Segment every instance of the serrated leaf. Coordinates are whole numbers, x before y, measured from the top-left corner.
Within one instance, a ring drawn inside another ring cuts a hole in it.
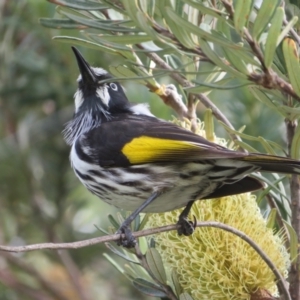
[[[98,10],[107,9],[107,6],[102,4],[85,0],[84,1],[80,0],[46,0],[48,1],[58,5],[66,6],[72,8],[83,10]]]
[[[284,57],[289,77],[292,86],[295,92],[299,97],[300,95],[300,70],[298,52],[296,44],[294,40],[290,38],[285,38],[282,46]]]
[[[189,294],[185,292],[181,294],[180,293],[179,300],[193,300],[193,298],[189,295],[191,294]]]
[[[267,219],[266,226],[268,228],[273,229],[275,227],[277,214],[277,210],[276,208],[272,208],[270,212]]]
[[[133,284],[138,290],[147,295],[163,298],[168,296],[162,291],[161,291],[160,287],[152,283],[141,278],[137,278],[133,280]]]
[[[146,259],[150,269],[155,278],[159,281],[164,284],[166,284],[167,280],[166,272],[165,271],[163,262],[161,256],[158,251],[154,248],[150,248],[146,253]]]
[[[284,17],[284,11],[282,7],[278,7],[280,8],[277,8],[276,12],[272,20],[271,26],[269,30],[265,46],[264,56],[264,62],[266,67],[268,68],[272,65],[274,56],[276,51],[276,47],[278,46],[278,39],[281,30]]]
[[[296,128],[292,143],[291,148],[291,157],[298,160],[300,159],[300,123],[298,123],[297,128]]]
[[[44,18],[40,18],[39,21],[39,23],[45,27],[51,28],[62,29],[76,29],[80,30],[83,29],[88,28],[87,26],[80,24],[68,19],[60,19]]]
[[[292,226],[289,224],[284,220],[283,221],[289,233],[290,240],[289,238],[290,246],[290,250],[289,248],[290,257],[292,265],[296,264],[297,263],[298,251],[298,239],[297,234]]]
[[[236,29],[240,34],[244,32],[243,31],[244,27],[247,27],[247,25],[249,18],[251,10],[253,4],[253,0],[239,0],[234,2],[234,25]]]
[[[254,23],[252,33],[253,38],[257,40],[259,39],[259,37],[265,29],[269,23],[274,14],[276,9],[280,2],[280,0],[263,0]],[[272,23],[276,23],[278,20],[274,17],[272,21],[274,22]]]

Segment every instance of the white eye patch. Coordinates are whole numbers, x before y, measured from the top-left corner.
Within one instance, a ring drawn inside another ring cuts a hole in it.
[[[110,87],[113,91],[117,91],[118,90],[118,86],[114,83],[110,83]]]

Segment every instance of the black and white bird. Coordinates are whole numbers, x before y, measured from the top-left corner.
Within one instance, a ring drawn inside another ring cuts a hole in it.
[[[167,212],[182,207],[186,207],[181,214],[178,222],[181,226],[179,230],[180,234],[188,235],[192,233],[194,224],[186,219],[190,209],[195,200],[207,199],[254,191],[262,188],[262,183],[248,175],[254,172],[259,171],[300,174],[300,162],[292,159],[255,153],[248,154],[227,149],[173,124],[159,119],[152,115],[147,106],[143,104],[134,105],[129,102],[121,85],[117,82],[112,82],[112,76],[102,68],[93,68],[85,60],[77,49],[72,47],[81,73],[78,79],[78,88],[75,94],[75,111],[73,119],[68,122],[64,131],[65,140],[71,147],[70,161],[75,173],[79,179],[90,192],[96,195],[102,200],[117,207],[133,212],[130,216],[121,226],[118,232],[125,233],[126,237],[121,243],[128,248],[134,246],[135,241],[129,229],[130,222],[141,212]]]

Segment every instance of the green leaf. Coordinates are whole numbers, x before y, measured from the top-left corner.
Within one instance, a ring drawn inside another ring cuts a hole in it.
[[[201,92],[201,93],[215,89],[220,90],[229,90],[234,89],[253,84],[249,81],[244,80],[240,80],[240,83],[232,85],[227,84],[233,81],[233,78],[225,78],[216,82],[212,83],[201,82],[196,80],[192,80],[193,84],[194,83],[199,85],[197,86],[184,89],[190,93],[197,93]]]
[[[299,97],[300,95],[300,76],[299,78],[300,70],[298,52],[296,44],[294,40],[290,38],[285,38],[283,42],[283,46],[282,47],[285,61],[288,73],[291,84],[295,92]]]
[[[135,28],[122,26],[123,23],[123,25],[130,22],[122,20],[118,22],[119,21],[101,20],[97,20],[91,19],[84,15],[79,13],[77,11],[63,7],[58,7],[57,9],[58,13],[59,13],[70,19],[74,21],[92,28],[100,29],[111,32],[124,32],[128,33],[139,32],[139,30]]]
[[[192,49],[196,47],[198,47],[192,39],[189,31],[185,30],[185,28],[179,25],[175,22],[173,20],[169,15],[168,13],[163,13],[164,19],[165,17],[166,22],[170,28],[173,33],[182,45],[186,47],[187,48]],[[173,11],[169,6],[168,9],[172,10]]]
[[[291,148],[291,157],[298,160],[300,159],[300,123],[298,123],[297,128],[296,128],[292,143]]]
[[[177,273],[176,272],[174,269],[172,269],[171,274],[171,279],[177,295],[180,295],[183,291],[183,290],[179,282]]]
[[[230,21],[226,20],[227,14],[227,13],[218,10],[211,7],[206,6],[198,2],[196,2],[192,0],[181,0],[184,2],[197,9],[203,14],[207,14],[212,16],[216,18],[221,20],[225,20],[228,22]]]
[[[57,36],[52,39],[56,40],[74,45],[77,45],[93,49],[100,50],[112,54],[118,54],[117,51],[114,50],[96,43],[86,40],[78,38],[66,36]]]
[[[277,43],[277,44],[281,44],[279,43],[287,36],[289,32],[297,22],[298,21],[298,17],[293,17],[288,23],[284,29],[282,31],[278,38]]]
[[[150,269],[154,277],[159,281],[164,284],[166,284],[167,280],[166,273],[165,271],[163,262],[161,257],[158,251],[154,248],[150,248],[146,253],[146,259]]]
[[[294,265],[297,263],[298,251],[298,239],[297,234],[292,226],[284,220],[283,221],[289,233],[290,239],[289,238],[290,246],[290,250],[289,248],[291,263],[292,261],[292,265]]]
[[[277,210],[276,208],[272,208],[270,212],[267,219],[266,227],[272,229],[274,228],[276,223]]]
[[[269,23],[274,14],[275,11],[280,2],[280,0],[263,0],[254,23],[253,28],[252,35],[254,39],[258,40],[260,36],[265,29]],[[275,17],[272,19],[272,23],[277,23],[278,21]]]
[[[119,272],[123,274],[124,273],[124,269],[121,267],[120,266],[113,258],[106,253],[104,253],[103,256],[116,268]]]
[[[249,90],[255,97],[257,99],[270,108],[281,114],[285,117],[287,117],[287,114],[280,109],[279,109],[277,105],[275,105],[272,99],[268,97],[265,93],[258,88],[254,87],[249,87]]]
[[[193,300],[193,298],[189,295],[191,294],[189,294],[185,292],[181,294],[180,293],[179,300]]]
[[[150,41],[153,39],[148,35],[143,34],[139,35],[140,34],[130,35],[119,35],[95,34],[87,33],[87,36],[93,37],[97,37],[98,39],[102,39],[105,41],[123,44],[131,44],[131,45],[145,42]]]
[[[243,74],[248,75],[249,71],[248,72],[247,66],[241,57],[239,57],[239,53],[231,50],[231,49],[223,47],[223,52],[224,50],[225,57],[230,63],[230,64]]]
[[[204,40],[202,40],[200,39],[201,48],[204,53],[214,64],[218,66],[225,71],[226,71],[230,74],[238,78],[242,78],[247,79],[247,77],[246,75],[239,72],[227,64],[224,60],[220,58],[216,52],[210,47],[209,43]]]
[[[40,18],[39,21],[39,23],[45,27],[51,28],[62,29],[76,29],[80,30],[83,29],[88,28],[87,26],[80,24],[68,19],[60,19],[44,18]]]
[[[131,263],[138,264],[140,263],[132,259],[127,255],[122,252],[123,251],[122,248],[118,247],[119,248],[114,247],[111,243],[105,243],[106,247],[115,254],[122,258]]]
[[[236,44],[235,44],[227,39],[222,35],[215,31],[211,32],[206,31],[191,23],[177,15],[170,7],[165,7],[165,13],[167,13],[171,19],[184,29],[190,31],[190,33],[194,33],[196,36],[200,37],[205,40],[211,41],[226,47],[229,47],[233,49],[241,48],[241,46]],[[199,43],[202,47],[201,41],[200,40]]]
[[[282,24],[284,17],[284,11],[282,7],[278,7],[276,11],[275,15],[272,20],[271,26],[269,30],[265,46],[264,57],[265,55],[264,61],[267,68],[268,68],[272,65],[274,56],[275,54],[276,48],[278,45],[278,40],[282,26]]]
[[[163,298],[168,296],[162,291],[160,287],[152,283],[141,278],[137,278],[133,280],[133,284],[138,290],[147,295]]]
[[[237,31],[241,34],[243,33],[243,30],[245,26],[247,27],[248,22],[252,6],[253,6],[253,0],[236,0],[238,1],[234,1],[234,25]]]
[[[48,1],[58,5],[64,6],[77,9],[84,10],[98,10],[107,9],[107,6],[102,4],[85,0],[46,0]]]

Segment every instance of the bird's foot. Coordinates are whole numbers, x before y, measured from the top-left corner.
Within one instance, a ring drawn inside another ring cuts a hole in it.
[[[131,229],[126,225],[121,225],[121,226],[116,233],[117,234],[121,234],[121,236],[117,243],[118,246],[122,246],[126,248],[134,248],[136,244],[136,239],[133,235]],[[125,237],[122,236],[125,235]]]
[[[194,220],[193,222],[187,219],[187,217],[185,217],[179,216],[179,221],[178,219],[177,225],[181,225],[180,226],[177,231],[179,236],[183,235],[188,236],[190,236],[195,230],[197,223],[197,221],[194,215]]]

